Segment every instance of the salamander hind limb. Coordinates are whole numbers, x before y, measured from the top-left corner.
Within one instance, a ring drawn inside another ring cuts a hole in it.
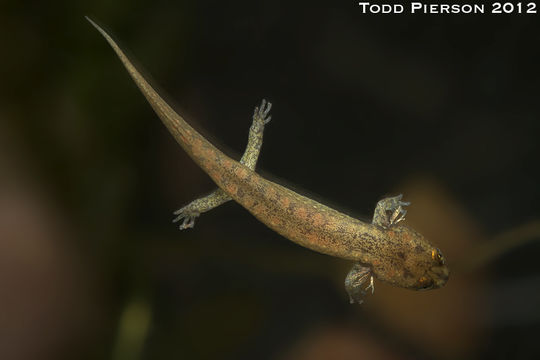
[[[250,128],[248,139],[248,143],[244,153],[239,162],[254,171],[256,166],[262,145],[263,139],[263,132],[265,125],[272,119],[269,115],[271,107],[271,103],[263,99],[260,107],[255,107],[252,124]],[[222,190],[218,188],[208,195],[193,201],[187,205],[175,211],[174,214],[178,216],[172,222],[181,222],[178,229],[182,230],[194,227],[195,219],[203,213],[211,210],[232,199]]]

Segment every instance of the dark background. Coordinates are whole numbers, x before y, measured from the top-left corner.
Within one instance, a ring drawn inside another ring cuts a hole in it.
[[[539,171],[540,25],[538,15],[363,15],[355,1],[231,1],[108,1],[3,2],[0,21],[0,359],[479,359],[532,358],[539,356],[540,316],[540,251],[539,238]],[[229,203],[198,218],[194,229],[180,232],[171,222],[174,210],[215,188],[207,176],[187,157],[159,121],[103,38],[83,19],[86,14],[105,27],[182,115],[233,157],[243,152],[253,108],[265,97],[274,104],[258,168],[264,175],[368,222],[378,199],[402,192],[411,203],[407,222],[439,246],[447,258],[453,273],[446,287],[424,293],[394,288],[376,281],[375,292],[362,306],[350,305],[342,284],[351,264],[301,248],[266,228],[237,204]],[[488,256],[503,237],[510,245],[497,256]]]

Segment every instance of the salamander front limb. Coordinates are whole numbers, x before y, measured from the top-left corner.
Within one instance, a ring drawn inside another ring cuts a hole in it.
[[[359,304],[363,303],[363,298],[366,294],[366,292],[370,287],[372,290],[372,294],[374,291],[374,286],[372,272],[370,268],[362,265],[358,263],[355,263],[345,279],[345,288],[349,296],[350,302],[351,304],[356,303],[355,302]],[[363,286],[368,280],[370,278],[370,283],[364,290]]]
[[[407,212],[403,207],[410,205],[410,202],[405,202],[401,201],[403,196],[401,193],[400,195],[383,199],[378,202],[373,217],[372,224],[381,226],[384,228],[388,228],[395,225],[404,220]]]
[[[355,263],[345,279],[345,287],[350,299],[351,304],[355,302],[362,304],[363,298],[369,288],[374,292],[374,279],[372,273],[372,269],[359,263]],[[394,226],[403,220],[407,211],[403,207],[411,204],[410,203],[401,201],[402,195],[386,198],[378,202],[376,206],[372,223],[379,226],[386,228]],[[364,290],[363,285],[370,279],[368,286]]]
[[[263,99],[260,107],[256,107],[254,111],[252,124],[250,128],[247,147],[240,161],[244,165],[254,171],[256,166],[262,145],[263,139],[263,132],[265,125],[272,119],[269,115],[271,107],[271,103]],[[173,213],[178,216],[172,222],[178,222],[183,220],[179,226],[180,230],[194,227],[195,220],[200,214],[208,211],[232,199],[224,191],[218,188],[208,195],[193,201]]]

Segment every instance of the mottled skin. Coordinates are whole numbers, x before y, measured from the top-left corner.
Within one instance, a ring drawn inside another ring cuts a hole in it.
[[[197,132],[160,97],[135,68],[109,35],[92,21],[88,19],[110,44],[137,85],[161,120],[184,150],[211,178],[220,188],[206,197],[196,200],[176,212],[178,220],[184,220],[179,228],[183,229],[193,227],[195,219],[201,213],[232,199],[241,205],[263,223],[283,236],[302,246],[321,253],[354,261],[355,265],[344,282],[351,301],[360,303],[365,292],[362,286],[371,277],[369,288],[373,288],[373,276],[396,286],[417,290],[442,287],[448,279],[448,269],[439,250],[433,247],[423,236],[407,226],[400,224],[406,212],[402,207],[409,204],[401,201],[401,196],[383,199],[377,205],[372,223],[366,223],[350,217],[282,186],[263,178],[254,171],[261,145],[264,125],[271,119],[267,116],[271,106],[263,101],[261,108],[256,108],[246,151],[240,162],[233,160],[215,147]]]

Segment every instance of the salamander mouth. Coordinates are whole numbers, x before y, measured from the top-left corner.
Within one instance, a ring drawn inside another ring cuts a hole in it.
[[[444,265],[439,265],[431,268],[425,272],[424,276],[420,277],[418,281],[414,287],[417,290],[425,290],[436,289],[441,287],[445,285],[448,279],[449,275],[448,268]]]
[[[447,266],[443,265],[444,266],[435,266],[431,268],[428,272],[430,276],[433,281],[433,288],[439,288],[445,285],[448,280],[449,276],[449,270]]]

